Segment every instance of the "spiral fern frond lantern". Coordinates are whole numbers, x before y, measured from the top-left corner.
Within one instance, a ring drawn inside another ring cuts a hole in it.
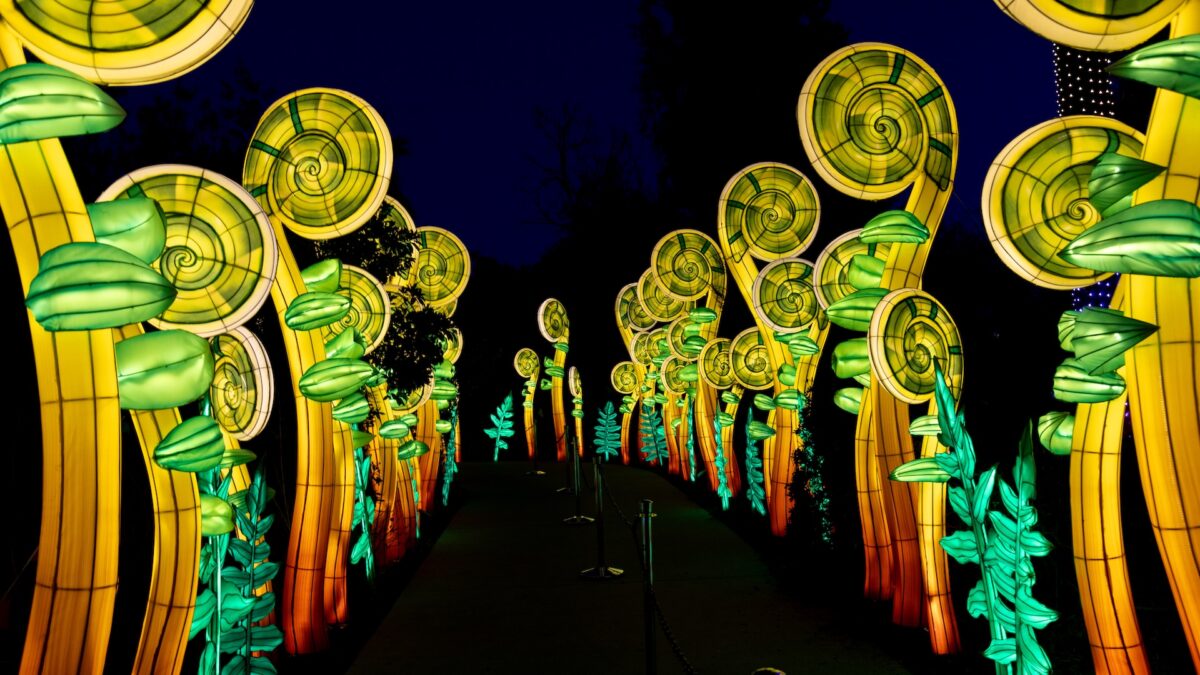
[[[1058,255],[1074,241],[1132,204],[1132,192],[1164,169],[1142,161],[1145,139],[1141,133],[1108,117],[1074,116],[1046,121],[1017,136],[997,157],[989,169],[982,200],[984,221],[996,253],[1006,265],[1023,279],[1047,288],[1063,290],[1083,286],[1107,277],[1111,274],[1079,266]],[[1069,445],[1071,460],[1071,513],[1077,581],[1097,671],[1149,671],[1144,642],[1138,624],[1121,528],[1120,467],[1125,394],[1111,401],[1078,404]],[[1110,312],[1126,309],[1127,285],[1123,280],[1114,291]],[[1071,342],[1074,314],[1063,335]]]
[[[894,196],[909,186],[915,173],[924,174],[939,190],[948,190],[953,180],[957,137],[952,106],[937,75],[915,55],[889,45],[862,43],[837,51],[814,70],[801,93],[798,111],[801,137],[813,166],[826,182],[845,194],[862,199],[876,200]]]
[[[202,336],[226,337],[226,331],[240,331],[254,341],[255,355],[243,353],[242,366],[253,371],[251,361],[271,371],[258,339],[239,328],[265,304],[275,277],[279,254],[270,222],[257,203],[239,184],[217,173],[186,165],[159,165],[141,169],[120,178],[102,193],[95,211],[116,216],[120,207],[151,198],[157,206],[163,223],[162,251],[153,259],[153,266],[177,290],[173,302],[150,323],[165,331],[182,330]],[[161,550],[167,541],[161,536],[155,538],[156,560],[177,560],[173,567],[152,569],[152,596],[139,650],[139,657],[153,661],[157,643],[187,639],[174,630],[157,636],[148,632],[155,625],[172,625],[178,618],[179,602],[168,589],[190,588],[196,578],[195,567],[174,556],[194,548],[183,541],[189,529],[176,522],[157,523],[160,535],[167,529],[174,530],[176,552]],[[181,422],[176,410],[138,410],[132,413],[142,444],[170,433]],[[176,485],[167,490],[160,487],[151,493],[155,513],[160,521],[177,509],[190,508],[188,494]],[[241,421],[257,427],[243,429],[253,435],[262,429],[270,412],[270,383],[266,385],[264,408],[256,413],[253,396]],[[126,345],[153,337],[143,336],[140,325],[125,328]],[[214,406],[214,418],[230,411],[214,398],[211,384],[205,387]],[[234,438],[250,437],[236,434],[232,415],[219,420]],[[138,237],[141,226],[123,234]],[[157,453],[156,447],[150,444],[143,453]],[[221,357],[214,347],[212,357]],[[132,407],[149,407],[146,402]],[[174,475],[167,484],[177,483]]]
[[[391,323],[391,300],[383,285],[370,273],[360,268],[343,264],[340,277],[337,294],[350,298],[350,309],[341,319],[320,329],[326,341],[352,327],[366,342],[365,353],[373,351],[383,340]]]
[[[390,132],[375,109],[359,97],[342,90],[316,88],[297,91],[280,98],[266,110],[252,136],[243,167],[242,183],[270,218],[280,250],[280,268],[271,294],[282,326],[286,309],[308,289],[287,243],[287,230],[307,239],[329,239],[354,232],[375,215],[383,203],[390,182],[393,154]],[[324,649],[328,641],[327,626],[347,621],[345,581],[353,511],[355,478],[352,435],[349,426],[333,420],[330,404],[303,398],[298,379],[325,358],[321,332],[283,329],[297,405],[298,485],[283,583],[281,614],[286,649],[293,653],[311,653]],[[332,447],[333,462],[326,457]]]
[[[862,230],[856,229],[842,234],[827,245],[816,260],[814,276],[814,289],[817,301],[824,309],[863,288],[878,286],[881,279],[852,272],[858,268],[866,268],[879,271],[880,277],[891,248],[889,243],[864,244],[859,238]]]
[[[671,232],[658,241],[651,255],[651,269],[658,286],[670,298],[694,305],[687,307],[689,314],[677,317],[671,324],[669,332],[672,352],[689,361],[694,361],[707,342],[716,336],[727,291],[727,271],[720,247],[711,237],[697,230],[683,229]],[[717,476],[712,469],[718,450],[712,423],[717,408],[716,391],[702,381],[697,380],[693,396],[688,397],[688,413],[695,422],[695,434],[691,445],[698,448],[708,468],[707,473],[713,491],[718,488]]]
[[[391,144],[386,127],[376,111],[363,100],[347,92],[327,89],[306,89],[294,93],[273,104],[259,124],[251,141],[243,173],[243,183],[271,215],[291,231],[308,239],[329,239],[351,233],[367,222],[380,208],[387,190],[393,157]]]
[[[732,367],[733,380],[745,388],[752,390],[766,390],[774,385],[774,376],[766,346],[758,329],[751,328],[743,331],[731,340],[729,359]]]
[[[755,280],[753,295],[756,301],[755,312],[770,328],[781,333],[792,333],[807,327],[816,319],[821,310],[814,291],[813,265],[807,261],[796,257],[773,262],[764,267]]]
[[[884,292],[922,286],[922,276],[936,231],[951,197],[958,156],[958,130],[954,105],[939,75],[915,54],[885,43],[860,43],[837,50],[815,68],[803,86],[796,109],[799,131],[805,150],[818,175],[837,190],[854,197],[874,201],[895,196],[911,188],[903,209],[885,212],[873,219],[857,236],[861,245],[890,244],[882,269],[871,254],[855,253],[843,264],[844,274],[828,271],[818,260],[818,294],[841,295],[852,287],[858,292],[841,298],[854,312],[873,310]],[[892,584],[893,622],[913,627],[925,621],[935,653],[952,653],[959,649],[957,629],[949,603],[945,556],[935,537],[945,509],[944,498],[908,484],[885,480],[898,465],[880,463],[884,511],[895,553]],[[859,430],[867,432],[858,449],[872,448],[880,460],[907,462],[913,455],[908,406],[883,387],[871,384],[869,404],[859,406]],[[850,322],[861,329],[869,326],[865,316]],[[887,587],[868,578],[866,589]],[[869,460],[870,451],[855,455]],[[860,494],[869,489],[860,481]],[[860,477],[870,470],[859,467]]]
[[[638,391],[640,380],[638,376],[636,364],[628,361],[623,361],[616,365],[611,372],[610,377],[610,381],[615,391],[622,394],[631,395]]]
[[[131,292],[135,276],[155,287],[156,301],[134,310],[135,294],[89,293],[86,284],[52,290],[52,302],[86,325],[68,333],[51,324],[40,326],[36,310],[29,315],[34,366],[38,372],[42,435],[42,518],[36,576],[21,666],[22,672],[103,671],[117,589],[122,466],[115,340],[140,334],[141,324],[120,325],[152,317],[174,291],[162,277],[146,267],[121,268],[113,256],[146,262],[157,255],[164,233],[152,202],[144,200],[136,231],[113,232],[105,227],[110,205],[85,205],[58,138],[107,131],[123,121],[126,111],[91,82],[137,84],[168,80],[204,62],[224,46],[244,21],[251,2],[225,3],[204,8],[168,3],[152,7],[94,7],[99,3],[0,2],[0,79],[9,119],[2,143],[7,160],[0,172],[3,211],[23,289],[30,301],[42,257],[59,249],[58,262],[90,258],[66,253],[94,252],[96,264],[75,266],[75,281],[92,282],[91,292],[123,285]],[[143,629],[132,669],[139,674],[180,669],[187,625],[192,612],[199,518],[197,484],[191,473],[165,477],[141,444],[152,487],[172,492],[155,502],[155,560]],[[102,320],[94,323],[69,305],[105,295],[113,305],[86,307]],[[121,257],[116,239],[135,244],[137,251]],[[23,46],[36,54],[42,63],[26,63]],[[69,391],[56,384],[69,372]]]
[[[567,460],[566,415],[563,398],[562,383],[569,339],[569,322],[565,306],[559,301],[553,298],[548,298],[540,305],[537,316],[538,326],[541,335],[556,347],[552,364],[558,369],[559,375],[552,376],[551,385],[551,398],[553,421],[555,426],[556,446],[556,455],[559,462]]]
[[[1004,264],[1027,281],[1050,289],[1071,289],[1095,283],[1112,275],[1072,264],[1058,255],[1075,239],[1101,220],[1101,212],[1089,199],[1089,178],[1098,161],[1111,152],[1134,158],[1142,155],[1143,135],[1120,122],[1105,117],[1075,116],[1050,120],[1028,130],[1009,143],[992,164],[984,183],[983,198],[984,223],[993,247]]]
[[[445,229],[433,227],[419,227],[417,231],[418,255],[409,273],[409,281],[420,290],[427,304],[449,316],[453,313],[453,308],[464,290],[470,275],[470,258],[465,246],[457,236]]]
[[[774,332],[771,322],[758,311],[759,302],[755,293],[755,283],[760,271],[756,260],[769,263],[797,256],[812,243],[820,221],[820,205],[816,190],[805,175],[789,165],[766,162],[745,167],[730,178],[722,192],[718,205],[717,239],[727,266],[762,335],[771,336]],[[792,501],[788,488],[793,474],[792,459],[800,442],[796,431],[800,422],[796,411],[784,409],[770,412],[764,425],[775,431],[763,443],[762,468],[771,533],[780,536],[786,533]],[[817,353],[796,360],[783,342],[772,339],[763,346],[771,373],[785,366],[796,367],[799,375],[794,388],[801,391],[809,390],[825,332],[824,324],[812,323],[806,336],[818,346]],[[777,394],[791,386],[776,382]]]
[[[649,329],[656,323],[656,319],[648,314],[638,298],[637,284],[630,284],[622,288],[617,298],[615,312],[618,324],[622,329],[630,331],[641,331]]]
[[[910,404],[932,401],[935,390],[935,362],[941,368],[950,392],[957,399],[961,394],[963,371],[963,350],[957,327],[945,308],[929,294],[915,289],[900,289],[885,296],[873,315],[867,342],[873,372],[879,384],[896,398]]]
[[[744,168],[727,181],[716,210],[716,233],[726,265],[763,335],[770,335],[774,330],[756,310],[755,285],[759,270],[755,261],[772,262],[796,256],[812,243],[821,220],[821,205],[811,181],[793,167],[773,162],[762,162]],[[766,424],[777,432],[763,443],[763,473],[766,478],[767,503],[772,531],[778,537],[786,532],[791,501],[786,488],[792,476],[791,458],[796,451],[798,419],[794,411],[770,412]],[[764,348],[770,370],[775,371],[786,365],[793,365],[793,359],[782,342],[771,340]],[[797,388],[807,389],[810,385],[807,368]],[[822,332],[817,330],[818,344],[823,340]]]
[[[524,385],[523,418],[528,457],[532,462],[536,457],[535,397],[538,386],[541,363],[537,353],[531,348],[521,348],[516,353],[513,364],[518,375],[524,378]]]
[[[209,392],[212,415],[222,428],[241,442],[255,438],[265,427],[273,407],[274,385],[271,367],[264,346],[254,334],[243,328],[237,328],[209,339],[215,359],[214,376]]]
[[[637,285],[637,295],[642,309],[646,315],[658,322],[671,322],[686,312],[692,307],[693,303],[682,301],[668,294],[657,279],[655,271],[652,267],[642,274]]]
[[[100,196],[101,201],[148,197],[155,200],[163,210],[166,224],[166,247],[154,266],[179,292],[168,310],[150,323],[161,329],[179,328],[206,337],[227,332],[243,324],[258,312],[269,296],[279,258],[278,247],[268,219],[253,199],[240,185],[216,173],[185,165],[160,165],[140,169],[119,179]]]
[[[202,3],[174,0],[146,5],[112,7],[113,3],[100,0],[66,3],[55,0],[4,0],[0,5],[0,17],[42,61],[56,65],[97,83],[109,85],[142,85],[172,79],[197,68],[232,39],[246,19],[253,4],[252,0],[226,0],[214,3]]]
[[[746,254],[763,261],[772,261],[793,256],[806,249],[816,235],[820,213],[818,197],[812,185],[802,173],[786,164],[762,163],[746,167],[730,180],[723,191],[719,206],[719,230],[722,234],[721,246],[728,251],[724,257],[733,263],[740,262]]]
[[[725,295],[726,279],[725,267],[719,248],[713,240],[703,233],[693,230],[678,230],[667,235],[656,244],[651,256],[654,278],[667,295],[682,301],[699,300],[710,294],[716,299],[718,309]]]

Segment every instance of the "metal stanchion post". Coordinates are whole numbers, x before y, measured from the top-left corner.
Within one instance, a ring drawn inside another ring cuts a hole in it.
[[[616,578],[623,574],[622,569],[607,566],[605,552],[604,512],[603,505],[603,475],[600,469],[600,456],[593,456],[594,483],[596,506],[596,514],[595,522],[597,537],[597,565],[579,572],[581,577],[593,579],[609,579]]]
[[[575,525],[581,525],[593,522],[593,518],[582,515],[582,497],[580,484],[581,480],[578,453],[575,451],[573,442],[568,447],[570,454],[570,461],[573,468],[572,476],[573,478],[573,487],[575,498],[575,512],[573,516],[568,517],[563,520],[564,524]]]
[[[644,631],[645,651],[645,672],[649,675],[654,675],[657,670],[654,597],[653,586],[653,561],[651,520],[654,516],[653,511],[653,502],[649,499],[643,499],[641,503],[642,509],[640,513],[643,574]]]

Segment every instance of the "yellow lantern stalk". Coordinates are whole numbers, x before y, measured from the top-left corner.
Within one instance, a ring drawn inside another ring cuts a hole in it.
[[[1200,320],[1200,278],[1182,278],[1129,274],[1127,278],[1129,316],[1159,327],[1158,331],[1126,352],[1130,413],[1138,454],[1138,462],[1151,522],[1191,652],[1194,667],[1200,669],[1200,564],[1195,553],[1195,542],[1200,539],[1200,425]],[[1200,100],[1161,88],[1157,91],[1150,118],[1142,160],[1168,168],[1165,173],[1133,193],[1133,206],[1158,199],[1182,199],[1194,204],[1200,201],[1200,157],[1191,142],[1200,137]],[[1200,3],[1190,0],[1171,23],[1170,38],[1200,34]]]
[[[879,287],[886,289],[920,288],[923,270],[935,234],[951,194],[957,159],[958,130],[953,104],[936,72],[912,53],[881,43],[860,43],[835,52],[816,68],[803,87],[798,107],[800,135],[815,170],[833,187],[853,197],[875,200],[891,197],[911,187],[905,210],[929,231],[923,242],[892,243]],[[917,491],[908,484],[891,482],[884,490],[884,505],[896,557],[892,620],[900,625],[918,626],[923,618],[934,615],[932,602],[950,587],[948,577],[935,571],[944,569],[944,552],[918,537],[916,511],[929,508],[920,518],[925,522],[943,522],[944,503],[917,499]],[[881,387],[873,367],[869,394],[880,470],[886,475],[913,456],[907,403]],[[931,643],[940,654],[957,648],[958,640],[953,624],[930,625]]]
[[[440,413],[435,400],[426,400],[417,411],[419,420],[417,428],[413,431],[414,437],[426,444],[430,451],[416,459],[419,469],[420,499],[418,509],[427,513],[432,510],[437,479],[442,460],[442,454],[445,450],[441,433],[436,430],[436,424]]]
[[[103,668],[116,593],[120,510],[120,419],[112,329],[47,333],[29,314],[29,320],[41,410],[43,463],[42,474],[42,515],[35,586],[21,664],[21,673],[100,672]],[[28,292],[43,253],[63,243],[94,241],[91,223],[59,140],[50,139],[5,145],[0,166],[0,207],[6,221],[24,292]],[[7,68],[25,63],[20,45],[7,27],[0,23],[0,66]],[[71,373],[72,377],[60,380],[60,373]]]
[[[569,325],[566,309],[560,301],[550,298],[542,303],[538,311],[538,321],[539,329],[543,337],[555,346],[555,350],[552,363],[557,370],[551,375],[551,401],[556,440],[556,457],[558,461],[565,461],[567,457],[566,414],[563,397],[563,380],[567,349],[569,344]]]
[[[155,520],[154,539],[149,598],[133,669],[135,673],[178,672],[181,668],[191,625],[197,591],[201,534],[200,525],[199,493],[195,474],[163,469],[154,461],[154,450],[165,436],[181,422],[177,407],[163,410],[132,410],[131,416],[151,486],[151,502]],[[144,334],[141,325],[128,325],[116,330],[121,340]]]
[[[871,398],[869,394],[861,399],[855,435],[855,454],[856,486],[865,557],[864,596],[871,599],[883,600],[892,598],[893,586],[893,569],[895,553],[887,523],[882,491],[883,487],[875,445],[874,425]]]
[[[536,393],[539,383],[541,364],[536,352],[529,348],[521,348],[514,358],[514,368],[521,377],[525,378],[523,410],[524,432],[527,446],[528,458],[532,461],[536,459],[536,427],[534,406]]]

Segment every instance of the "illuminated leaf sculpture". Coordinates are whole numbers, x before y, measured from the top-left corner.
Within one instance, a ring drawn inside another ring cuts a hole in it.
[[[756,279],[761,275],[756,260],[769,263],[794,257],[806,249],[816,234],[819,221],[819,199],[808,178],[790,166],[773,163],[761,163],[744,168],[730,179],[723,190],[718,205],[717,239],[726,265],[746,304],[752,310],[758,329],[766,338],[761,345],[764,365],[771,374],[785,364],[796,366],[802,371],[794,388],[807,392],[811,386],[817,355],[794,359],[783,343],[771,338],[775,330],[759,309],[764,303],[755,295]],[[767,423],[778,432],[764,442],[762,460],[770,526],[773,534],[783,536],[792,503],[787,488],[793,473],[792,459],[799,438],[794,434],[798,420],[795,410],[776,410],[768,414]],[[818,311],[822,320],[790,328],[786,332],[801,332],[819,345],[823,342],[827,323]],[[782,280],[765,281],[768,292],[779,286]],[[776,393],[792,386],[773,382]],[[738,344],[735,339],[733,353],[737,373]],[[767,297],[767,304],[776,309],[773,298]]]
[[[1046,121],[1017,136],[997,157],[987,175],[983,197],[984,222],[1000,259],[1023,279],[1048,288],[1064,289],[1087,285],[1110,275],[1074,264],[1058,254],[1105,219],[1105,213],[1129,208],[1131,192],[1145,183],[1148,172],[1139,159],[1135,165],[1125,161],[1142,155],[1144,136],[1124,124],[1104,117],[1076,116]],[[1077,405],[1071,426],[1039,423],[1039,436],[1052,452],[1071,455],[1070,496],[1076,575],[1096,669],[1117,672],[1149,672],[1143,642],[1137,622],[1122,536],[1119,473],[1125,406],[1124,383],[1116,373],[1100,374],[1107,393]],[[1084,340],[1086,368],[1077,365],[1063,372],[1061,394],[1076,401],[1092,386],[1075,378],[1089,378],[1089,369],[1124,362],[1124,349],[1114,348],[1102,329],[1088,331],[1096,336]],[[1073,352],[1077,312],[1067,312],[1058,324],[1058,336],[1063,348]],[[1121,282],[1113,296],[1112,309],[1092,312],[1120,314],[1128,282]],[[1138,322],[1135,342],[1146,337],[1146,325]],[[1121,178],[1127,167],[1137,176]]]
[[[940,485],[953,478],[961,484],[950,488],[950,505],[969,530],[960,530],[940,539],[940,546],[961,564],[979,563],[982,578],[970,591],[966,604],[972,617],[986,616],[990,625],[991,642],[983,654],[994,661],[997,675],[1013,672],[1045,674],[1051,671],[1049,659],[1033,633],[1059,618],[1057,614],[1032,596],[1036,576],[1030,557],[1046,556],[1053,548],[1049,541],[1033,529],[1037,521],[1036,509],[1029,503],[1036,495],[1031,425],[1022,436],[1013,473],[1013,485],[996,475],[996,466],[976,475],[976,459],[971,438],[965,429],[962,414],[955,411],[955,396],[940,369],[933,366],[940,442],[952,450],[905,463],[891,472],[892,481]],[[991,505],[998,491],[1003,510],[993,509]]]
[[[494,452],[493,461],[498,461],[500,450],[507,449],[508,445],[505,439],[513,436],[512,423],[512,395],[508,394],[495,412],[490,416],[493,426],[484,430],[485,434],[494,440]]]
[[[922,287],[921,279],[936,232],[951,196],[958,153],[958,130],[953,104],[939,76],[915,54],[886,44],[866,43],[846,47],[831,54],[813,70],[801,91],[797,109],[800,136],[814,169],[829,185],[850,196],[870,200],[887,199],[909,190],[902,214],[894,210],[881,214],[857,235],[862,246],[889,244],[882,272],[872,260],[847,258],[845,272],[831,274],[817,265],[818,288],[839,278],[864,286],[846,294],[845,286],[829,289],[836,298],[824,298],[832,322],[835,305],[847,304],[857,329],[863,328],[859,311],[871,308],[870,330],[883,310],[882,293]],[[943,552],[930,537],[943,520],[944,501],[919,498],[908,485],[894,483],[883,486],[883,514],[894,550],[891,588],[878,584],[881,594],[891,592],[894,623],[911,626],[926,624],[935,653],[951,653],[960,649]],[[866,383],[871,405],[860,405],[856,455],[868,461],[873,451],[879,462],[879,472],[889,472],[913,456],[908,404],[878,382],[875,368],[884,364],[872,358],[873,368]],[[860,508],[868,504],[859,478]],[[878,514],[871,512],[871,526],[878,533]],[[922,454],[931,454],[936,448],[924,442]]]
[[[595,426],[595,433],[593,444],[596,454],[604,457],[606,461],[611,461],[613,457],[619,454],[622,448],[620,427],[616,420],[616,411],[611,401],[608,401],[599,413],[597,422]]]
[[[351,233],[369,220],[380,208],[389,184],[392,160],[391,136],[377,112],[363,100],[345,91],[313,88],[290,93],[269,106],[253,132],[240,181],[268,215],[279,251],[279,267],[270,293],[282,325],[286,308],[308,288],[287,242],[287,229],[307,239],[326,239]],[[345,571],[350,547],[355,483],[351,430],[347,425],[333,421],[329,404],[301,396],[299,374],[309,372],[325,355],[321,332],[283,329],[296,400],[298,479],[281,599],[281,617],[286,649],[292,653],[310,653],[324,649],[328,642],[327,625],[346,623]]]
[[[758,423],[754,419],[753,411],[749,411],[746,429],[746,478],[747,484],[746,493],[753,509],[761,515],[766,515],[766,494],[763,486],[764,476],[762,470],[762,462],[759,456],[756,436],[752,431]]]

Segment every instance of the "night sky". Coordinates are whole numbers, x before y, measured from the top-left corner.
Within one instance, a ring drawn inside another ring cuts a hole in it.
[[[393,134],[406,142],[408,154],[396,160],[393,177],[418,225],[438,225],[458,233],[472,253],[519,265],[535,262],[560,235],[555,226],[545,223],[534,205],[541,174],[536,164],[550,161],[551,147],[535,125],[535,110],[556,112],[571,106],[601,137],[612,131],[629,133],[648,175],[654,173],[655,159],[641,124],[638,84],[640,51],[635,32],[638,4],[635,0],[565,3],[542,0],[510,4],[412,3],[356,4],[343,11],[330,11],[327,2],[258,2],[238,36],[211,61],[175,82],[203,93],[247,67],[272,100],[296,89],[314,86],[340,87],[364,97],[380,111]],[[924,57],[946,82],[957,108],[962,138],[958,178],[949,219],[979,225],[978,196],[987,165],[1005,144],[1023,130],[1056,114],[1050,44],[1017,25],[990,2],[870,2],[832,1],[830,16],[847,27],[852,41],[886,41]],[[173,83],[113,92],[136,114],[136,103],[167,92]],[[752,87],[758,71],[738,86]],[[167,146],[160,161],[174,161]],[[963,31],[973,34],[970,40],[957,39]],[[680,206],[710,210],[709,204]],[[761,158],[789,162],[800,158]]]

